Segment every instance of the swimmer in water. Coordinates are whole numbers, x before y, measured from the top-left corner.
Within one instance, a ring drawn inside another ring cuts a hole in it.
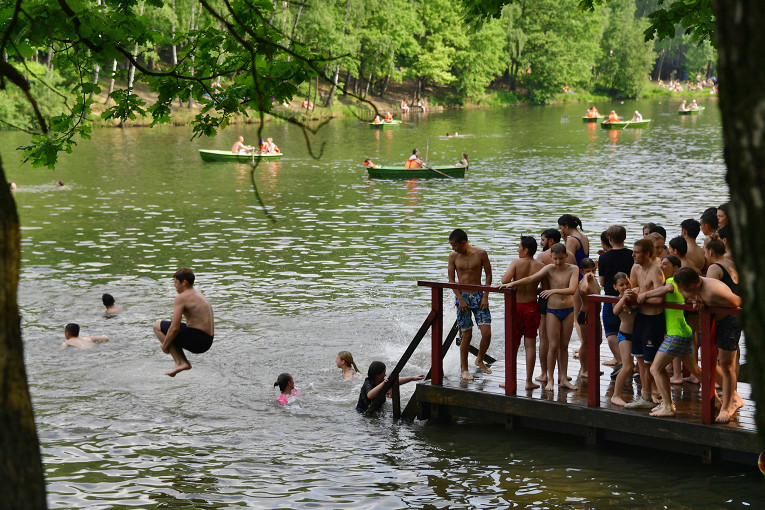
[[[355,374],[359,372],[358,368],[355,363],[351,354],[349,351],[342,351],[337,355],[336,362],[336,366],[342,369],[342,378],[345,380],[352,379]]]
[[[274,387],[278,387],[281,393],[277,400],[279,404],[289,404],[289,397],[302,396],[295,387],[293,377],[288,373],[281,373],[274,384]]]
[[[64,349],[69,346],[82,349],[90,348],[95,343],[103,343],[108,342],[107,336],[79,337],[80,327],[77,323],[68,323],[65,327],[65,334],[66,340],[60,345],[59,349]]]

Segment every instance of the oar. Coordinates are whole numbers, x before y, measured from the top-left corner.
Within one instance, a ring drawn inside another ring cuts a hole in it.
[[[623,130],[627,128],[627,126],[633,121],[630,121],[632,120],[628,121],[622,129]]]
[[[425,166],[427,167],[428,158],[429,150],[429,139],[428,137],[426,144],[426,157],[424,165]]]
[[[435,169],[429,166],[425,163],[424,162],[423,167],[428,169],[436,173],[446,177],[452,179],[453,177],[445,173]]]

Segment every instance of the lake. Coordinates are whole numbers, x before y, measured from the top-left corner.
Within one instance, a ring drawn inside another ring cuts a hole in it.
[[[350,350],[363,373],[374,359],[383,361],[392,369],[430,309],[429,294],[416,280],[445,280],[450,231],[465,228],[472,243],[488,250],[496,283],[516,253],[519,236],[554,227],[563,212],[579,215],[595,252],[600,232],[613,223],[625,224],[630,244],[649,220],[664,225],[670,238],[680,234],[679,223],[727,200],[720,117],[715,98],[699,100],[707,108],[700,116],[677,116],[678,99],[597,105],[629,117],[636,108],[653,121],[648,129],[609,131],[580,121],[587,105],[460,110],[409,116],[399,129],[379,132],[354,117],[333,120],[306,143],[299,128],[285,123],[266,123],[262,135],[273,137],[285,155],[281,161],[261,164],[252,173],[267,213],[261,209],[251,185],[250,164],[202,162],[197,149],[228,149],[240,134],[251,144],[258,139],[258,125],[232,125],[214,139],[191,140],[190,128],[98,129],[53,171],[22,166],[14,147],[26,141],[21,134],[0,132],[0,152],[7,175],[19,185],[16,197],[23,230],[20,305],[28,373],[43,454],[51,508],[506,508],[743,507],[764,500],[763,479],[755,467],[703,466],[695,459],[617,449],[588,449],[582,440],[466,422],[451,425],[393,424],[390,408],[370,420],[354,411],[363,377],[344,382],[333,361],[340,350]],[[189,356],[194,368],[171,379],[162,374],[172,366],[150,329],[156,319],[170,319],[174,294],[171,275],[182,265],[196,271],[197,285],[216,309],[215,342],[208,353]],[[473,163],[465,179],[390,181],[368,179],[362,163],[367,156],[379,164],[401,164],[416,146],[430,164],[455,164],[466,151]],[[58,349],[66,322],[79,322],[84,335],[109,335],[109,342],[84,351]],[[276,404],[275,377],[289,371],[302,395],[286,406]],[[431,356],[425,341],[402,375],[427,373]],[[115,317],[105,317],[100,299],[108,291],[126,311]],[[490,354],[500,358],[504,350],[503,328],[495,326]],[[460,377],[456,350],[444,360],[446,378]],[[501,306],[494,300],[494,324],[501,324]],[[402,387],[405,401],[415,388],[412,384]]]

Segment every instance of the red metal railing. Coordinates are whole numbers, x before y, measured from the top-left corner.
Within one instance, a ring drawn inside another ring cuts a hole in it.
[[[733,314],[737,316],[740,312],[740,308],[704,308],[699,311],[699,341],[701,353],[701,368],[702,372],[701,387],[701,400],[702,422],[710,425],[714,420],[715,386],[715,378],[717,351],[712,333],[712,324],[713,314],[724,316]],[[588,363],[588,407],[600,407],[600,387],[599,383],[600,353],[598,342],[598,331],[599,321],[588,321],[587,331],[588,345],[587,359]],[[599,309],[599,303],[617,303],[620,298],[600,295],[587,295],[588,310]],[[665,303],[651,306],[688,311],[694,310],[693,306],[686,304],[679,304]]]
[[[496,287],[427,281],[418,281],[418,286],[431,287],[431,312],[427,320],[432,320],[431,327],[432,334],[431,347],[431,385],[443,385],[443,337],[444,333],[443,320],[444,305],[443,300],[443,289],[456,289],[469,292],[480,291],[503,294],[505,317],[504,323],[505,341],[505,395],[516,395],[518,382],[517,375],[517,350],[513,348],[514,328],[518,326],[515,320],[516,310],[516,289],[501,289]],[[699,329],[702,373],[701,390],[702,399],[701,406],[703,423],[712,424],[714,419],[715,387],[715,375],[717,352],[712,333],[712,323],[713,315],[739,315],[740,308],[703,308],[699,313]],[[599,320],[589,322],[587,327],[588,349],[587,355],[588,365],[588,407],[600,407],[600,348],[598,341]],[[600,309],[600,303],[617,303],[619,298],[600,295],[587,295],[588,309]],[[664,303],[656,306],[673,309],[692,311],[692,305]]]
[[[427,281],[418,281],[418,285],[431,288],[431,313],[435,313],[435,319],[432,325],[431,363],[431,385],[443,385],[443,371],[442,350],[444,329],[443,328],[443,289],[457,289],[461,291],[472,292],[483,291],[492,293],[500,293],[504,295],[505,322],[504,326],[505,336],[505,391],[506,395],[515,395],[517,390],[517,352],[513,348],[513,329],[516,325],[515,317],[516,311],[516,289],[501,289],[496,287]]]

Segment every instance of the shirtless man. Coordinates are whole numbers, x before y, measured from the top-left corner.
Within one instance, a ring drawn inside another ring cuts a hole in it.
[[[520,345],[521,336],[525,337],[524,342],[526,362],[526,391],[540,387],[532,381],[536,354],[536,337],[540,322],[540,309],[537,300],[537,283],[517,287],[516,296],[516,314],[515,318],[518,322],[513,339],[513,349],[516,356]],[[518,249],[519,258],[513,261],[502,278],[502,284],[506,284],[512,281],[521,279],[534,274],[543,268],[544,264],[533,258],[537,249],[537,244],[534,238],[530,236],[522,236]]]
[[[736,393],[736,358],[742,329],[737,315],[715,315],[715,343],[718,349],[718,358],[719,366],[722,372],[722,403],[720,411],[716,419],[717,423],[728,423],[732,414],[745,403]],[[688,303],[692,303],[697,310],[705,307],[739,307],[742,301],[726,284],[713,278],[701,277],[689,268],[680,268],[675,274],[675,282]]]
[[[688,257],[688,244],[684,237],[678,236],[670,240],[669,245],[669,253],[679,258],[683,267],[690,267],[700,274],[701,272],[701,267],[697,267]]]
[[[553,375],[556,359],[559,365],[559,385],[571,389],[577,389],[568,379],[567,373],[568,359],[568,346],[573,329],[574,319],[574,302],[573,297],[577,290],[579,270],[577,266],[566,262],[568,256],[565,245],[559,243],[550,248],[554,264],[545,266],[539,271],[525,278],[511,282],[505,286],[512,288],[537,283],[547,278],[549,284],[549,290],[542,291],[541,296],[548,299],[547,313],[545,319],[549,345],[547,360],[547,383],[544,390],[549,391],[554,390]]]
[[[237,141],[232,147],[231,152],[234,154],[245,154],[250,151],[254,150],[254,147],[249,145],[245,145],[243,136],[240,136]]]
[[[102,295],[102,304],[106,307],[105,314],[114,314],[124,312],[124,309],[116,306],[114,297],[110,294],[106,293]]]
[[[213,311],[210,303],[199,291],[194,288],[195,275],[190,269],[185,267],[179,269],[174,276],[174,285],[178,294],[175,299],[173,313],[171,321],[157,320],[153,326],[154,333],[160,341],[163,352],[171,354],[176,366],[165,374],[173,377],[179,372],[192,369],[183,349],[197,354],[206,352],[210,347],[213,341],[214,329]],[[181,322],[182,317],[186,318],[186,323]]]
[[[65,336],[66,340],[60,345],[59,349],[64,349],[69,346],[82,349],[86,349],[92,347],[93,343],[101,343],[108,342],[107,336],[79,337],[80,327],[77,323],[68,323],[65,327]]]
[[[653,408],[655,404],[652,397],[654,383],[650,371],[650,365],[663,341],[666,327],[663,308],[655,305],[663,303],[664,297],[647,298],[639,307],[633,326],[632,353],[637,360],[642,389],[642,398],[636,398],[631,402],[625,405],[625,408]],[[648,239],[640,239],[633,244],[633,258],[635,262],[631,270],[630,278],[633,288],[629,292],[628,299],[637,301],[638,296],[663,286],[665,282],[664,276],[659,267],[653,262],[654,250],[654,244]]]
[[[455,299],[455,305],[458,309],[458,325],[462,333],[462,339],[460,347],[461,369],[461,375],[464,380],[474,380],[468,369],[468,356],[470,344],[472,337],[472,322],[471,313],[475,316],[477,324],[481,332],[481,341],[475,363],[484,373],[490,374],[491,370],[484,364],[484,357],[491,342],[491,317],[488,305],[488,294],[482,291],[474,292],[464,292],[454,289]],[[449,255],[448,264],[448,282],[475,285],[482,285],[481,280],[482,271],[486,276],[486,286],[490,286],[492,282],[492,272],[487,252],[483,249],[469,245],[467,234],[461,229],[456,229],[449,235],[449,241],[454,251]]]
[[[687,257],[693,264],[695,266],[701,269],[705,268],[705,258],[704,253],[701,247],[699,247],[696,241],[700,231],[700,224],[697,220],[691,219],[686,219],[681,224],[681,235],[685,238],[687,245]]]

